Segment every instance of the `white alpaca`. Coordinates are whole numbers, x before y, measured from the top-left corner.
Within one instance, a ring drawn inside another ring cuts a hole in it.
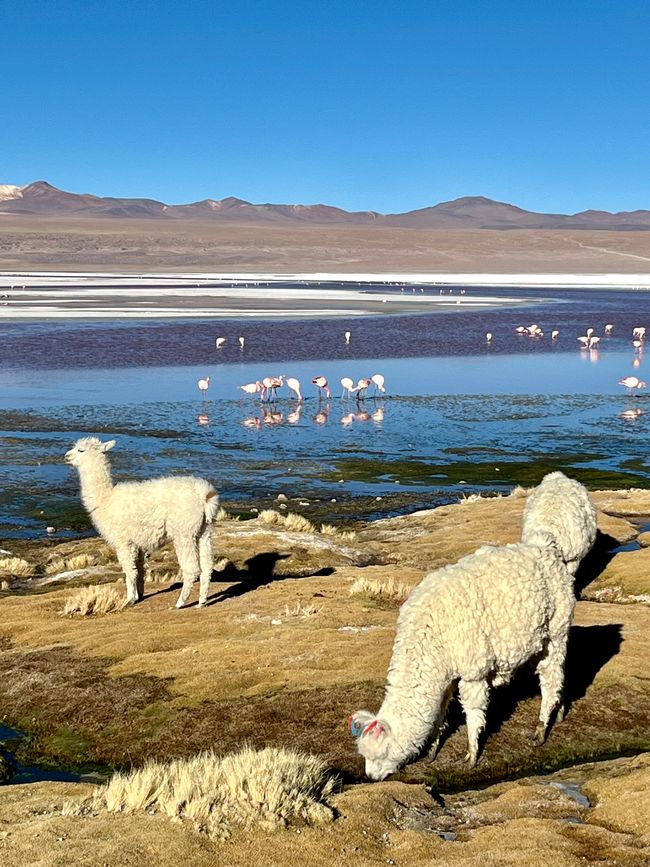
[[[485,546],[454,564],[427,575],[401,607],[383,703],[376,717],[367,711],[357,711],[348,720],[349,729],[358,739],[358,750],[365,759],[366,774],[373,780],[383,779],[419,752],[431,738],[436,749],[449,700],[457,686],[466,719],[469,749],[466,759],[473,765],[477,762],[480,735],[484,728],[490,688],[508,682],[517,668],[532,659],[536,660],[542,697],[536,741],[544,742],[552,714],[557,709],[556,720],[563,718],[562,697],[566,648],[575,601],[571,578],[552,540],[547,537],[545,546],[514,544],[501,547]]]
[[[560,472],[554,472],[545,476],[539,486],[532,491],[528,498],[523,515],[522,542],[536,544],[538,531],[550,535],[554,540],[571,575],[575,575],[580,562],[592,548],[596,537],[597,527],[596,509],[588,492],[584,486]]]
[[[173,542],[183,577],[183,586],[175,607],[181,608],[187,601],[193,584],[200,572],[199,606],[206,604],[213,564],[211,528],[218,506],[217,492],[208,481],[194,477],[166,477],[139,482],[125,482],[113,484],[106,452],[114,447],[116,441],[102,442],[93,436],[78,440],[65,456],[65,461],[79,470],[82,502],[98,532],[115,551],[126,578],[127,600],[133,604],[143,597],[144,589],[145,553],[159,547],[167,541]]]

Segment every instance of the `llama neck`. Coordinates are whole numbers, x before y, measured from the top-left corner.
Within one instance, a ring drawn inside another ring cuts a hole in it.
[[[113,486],[109,464],[107,458],[102,455],[96,462],[80,470],[81,494],[82,501],[88,512],[92,514],[105,500],[111,493]]]
[[[404,758],[420,750],[429,738],[436,737],[442,724],[443,705],[449,685],[449,680],[441,673],[435,673],[425,687],[423,681],[416,684],[401,684],[397,687],[387,687],[385,699],[377,715],[381,720],[385,720],[391,727],[395,748]]]

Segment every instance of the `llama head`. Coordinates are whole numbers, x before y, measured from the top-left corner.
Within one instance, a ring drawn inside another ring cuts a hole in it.
[[[378,781],[383,779],[396,770],[400,762],[392,756],[393,741],[390,727],[387,722],[378,719],[372,714],[362,709],[352,714],[348,719],[348,730],[357,740],[358,750],[365,760],[365,772],[370,779]]]
[[[78,440],[72,448],[65,454],[64,458],[65,462],[73,466],[80,468],[97,460],[97,457],[103,454],[115,446],[117,441],[113,440],[106,442],[101,442],[97,437],[86,437]]]

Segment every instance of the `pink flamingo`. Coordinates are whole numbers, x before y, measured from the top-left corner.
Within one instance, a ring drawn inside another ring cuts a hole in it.
[[[327,378],[321,375],[312,378],[312,383],[318,387],[319,391],[319,399],[321,398],[321,394],[322,390],[324,390],[328,399],[331,397],[330,391]]]
[[[263,399],[265,389],[261,381],[256,381],[256,382],[243,385],[239,386],[240,389],[246,393],[251,395],[261,391]]]
[[[551,332],[551,336],[552,340],[556,340],[558,338],[559,334],[559,330],[556,329]]]
[[[210,376],[205,377],[207,378],[199,379],[197,383],[199,390],[203,393],[207,392],[210,384]]]
[[[613,330],[613,324],[606,324],[604,329],[606,335],[611,335],[611,334]]]
[[[591,336],[589,340],[589,343],[588,348],[591,350],[596,349],[599,342],[600,342],[601,338],[598,336]]]
[[[262,381],[263,386],[270,394],[270,398],[276,399],[277,395],[276,393],[278,388],[282,387],[284,380],[284,375],[280,375],[279,377],[264,377]]]
[[[362,392],[365,398],[365,393],[371,384],[372,380],[368,378],[366,379],[359,379],[357,386],[352,390],[357,392],[357,400],[362,399]]]
[[[494,335],[490,332],[487,332],[486,335],[486,341],[487,343],[491,343],[493,336]]]
[[[370,377],[372,383],[374,383],[376,392],[385,393],[385,377],[381,374],[375,374]]]
[[[342,397],[345,397],[347,391],[348,396],[351,396],[354,387],[354,383],[352,379],[348,377],[343,377],[340,381],[343,388]]]
[[[296,378],[290,377],[286,379],[286,383],[287,387],[295,393],[298,400],[301,401],[303,400],[300,387],[300,381]]]
[[[647,387],[646,381],[640,380],[635,376],[630,375],[617,382],[619,384],[624,385],[628,390],[628,394],[632,394],[635,389],[643,389]]]

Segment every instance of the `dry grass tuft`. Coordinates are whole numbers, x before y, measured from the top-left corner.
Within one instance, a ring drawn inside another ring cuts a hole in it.
[[[284,517],[278,511],[271,509],[267,509],[260,512],[257,517],[258,521],[265,524],[278,524],[283,523]]]
[[[165,764],[149,760],[141,769],[122,774],[118,773],[90,799],[77,807],[77,813],[101,811],[131,813],[145,811],[149,813],[159,812],[173,819],[186,819],[196,828],[215,839],[226,840],[236,828],[250,830],[256,827],[272,830],[290,825],[323,825],[332,822],[333,813],[326,800],[334,792],[336,781],[319,758],[285,749],[269,748],[257,751],[247,747],[239,752],[219,758],[212,752],[206,752],[189,759],[177,759]]]
[[[322,609],[311,604],[304,607],[300,602],[296,602],[294,606],[285,605],[283,617],[288,618],[295,617],[305,620],[317,615]]]
[[[64,615],[80,614],[86,616],[113,613],[122,609],[128,604],[124,592],[119,590],[113,585],[93,585],[79,590],[67,598],[63,611]]]
[[[215,518],[215,522],[229,520],[231,517],[227,511],[223,506],[219,506]]]
[[[346,540],[353,541],[358,537],[355,531],[344,531],[340,530],[333,525],[324,523],[321,524],[320,533],[323,535],[331,536]]]
[[[412,590],[411,586],[403,582],[397,582],[393,578],[383,581],[376,579],[369,579],[361,576],[354,581],[349,590],[350,595],[363,595],[380,601],[402,603],[407,597]]]
[[[30,564],[24,559],[17,557],[5,557],[0,560],[0,574],[11,575],[17,577],[27,577],[34,574],[35,567]]]
[[[299,514],[295,513],[288,513],[284,518],[284,526],[288,531],[310,533],[315,533],[316,529],[310,520]]]
[[[280,525],[288,531],[311,533],[316,533],[317,531],[315,527],[308,519],[301,515],[296,513],[290,513],[283,515],[275,510],[268,509],[259,513],[256,520],[268,525]]]
[[[526,498],[528,495],[528,490],[521,486],[517,485],[511,492],[509,496],[515,499]]]
[[[76,571],[88,568],[99,564],[99,559],[89,554],[79,554],[68,558],[63,558],[57,557],[53,559],[46,564],[45,570],[48,575],[69,571]]]

